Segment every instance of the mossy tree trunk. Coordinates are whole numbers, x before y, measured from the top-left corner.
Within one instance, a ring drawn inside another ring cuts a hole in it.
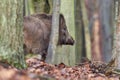
[[[75,0],[75,34],[76,44],[75,48],[76,58],[76,63],[79,63],[83,56],[85,57],[86,56],[85,51],[85,44],[84,41],[85,43],[84,38],[84,31],[83,27],[84,29],[83,25],[82,16],[82,12],[81,7],[80,0]]]
[[[34,7],[33,0],[25,0],[26,2],[26,15],[29,15],[34,13],[35,11]]]
[[[66,21],[67,28],[69,32],[69,33],[75,40],[75,28],[74,13],[74,0],[61,0],[60,14],[61,12],[64,16]],[[62,62],[66,64],[67,65],[72,65],[70,66],[75,65],[75,45],[72,46],[68,45],[61,45],[63,46],[58,46],[57,49],[57,53],[55,54],[57,54],[55,58],[56,58],[55,61],[56,59],[55,63],[58,64]]]
[[[45,4],[45,0],[32,0],[34,5],[34,8],[36,13],[43,12],[44,12]]]
[[[87,11],[85,4],[85,0],[81,0],[80,2],[82,14],[82,17],[84,29],[84,32],[85,36],[84,34],[85,38],[85,45],[86,53],[86,57],[89,59],[91,59],[91,43],[90,39],[91,41],[90,37],[89,24],[88,18]]]
[[[0,0],[0,61],[4,62],[4,61],[9,63],[10,64],[15,66],[19,68],[24,67],[25,67],[24,57],[23,50],[23,24],[22,26],[23,22],[23,0]]]
[[[24,1],[23,3],[24,7],[22,8],[24,8],[23,10],[24,12],[23,11],[24,15],[23,13],[24,16],[29,15],[35,13],[34,4],[33,5],[33,0],[22,0]]]

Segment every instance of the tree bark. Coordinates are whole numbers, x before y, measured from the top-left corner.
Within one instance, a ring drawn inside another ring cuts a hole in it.
[[[48,53],[46,58],[46,62],[50,63],[54,63],[56,58],[55,57],[56,51],[56,47],[58,42],[59,30],[59,18],[60,4],[60,0],[54,0],[53,3],[54,1],[53,6],[53,12],[52,25],[52,30],[50,38],[50,41],[48,49]]]
[[[31,0],[27,0],[27,5],[25,5],[29,7],[26,8],[26,13],[27,11],[26,15],[34,14],[35,12],[34,4],[32,3],[35,1]]]
[[[113,42],[114,40],[113,45],[113,55],[112,59],[114,60],[115,58],[115,64],[116,68],[120,69],[120,11],[119,13],[120,9],[120,1],[119,0],[115,0],[114,5],[115,14],[114,12],[115,19],[113,20],[115,20],[114,24],[115,22],[114,29],[114,39]]]
[[[81,0],[80,5],[81,3],[82,16],[83,24],[84,28],[84,32],[85,36],[84,34],[85,38],[85,43],[86,55],[88,59],[91,59],[91,45],[90,36],[89,27],[89,23],[88,19],[87,12],[85,5],[85,1],[83,0]]]
[[[69,34],[73,37],[74,40],[75,38],[75,28],[74,13],[74,0],[61,0],[60,14],[61,12],[64,16],[66,23]],[[67,65],[73,66],[74,64],[75,66],[75,57],[76,59],[75,54],[75,43],[73,46],[69,45],[67,45],[57,46],[57,54],[55,58],[56,58],[56,59],[55,63],[58,64],[62,62],[63,62]]]
[[[111,5],[112,7],[111,3],[112,5],[112,0],[99,0],[100,10],[99,8],[100,19],[101,25],[102,29],[101,27],[102,37],[102,51],[103,51],[101,55],[104,55],[102,56],[103,58],[104,63],[105,62],[109,62],[112,56],[112,29],[111,18],[112,16],[110,11],[112,10]]]
[[[76,59],[76,63],[77,63],[81,62],[79,61],[83,59],[81,58],[86,56],[85,50],[85,46],[84,35],[84,28],[83,30],[84,27],[83,26],[82,13],[81,7],[80,0],[75,0],[75,34],[76,44],[75,49]]]
[[[90,24],[89,22],[90,26],[89,27],[91,35],[91,48],[92,52],[91,50],[92,54],[92,60],[98,61],[102,61],[102,38],[101,27],[100,16],[100,12],[99,14],[100,10],[99,0],[94,0],[96,1],[93,0],[88,1],[89,3],[89,9],[88,7],[89,11],[88,9],[89,13],[88,11],[89,15],[89,18],[90,22],[89,20]]]
[[[23,20],[23,0],[0,0],[0,57],[1,61],[6,62],[19,68],[27,66],[25,64],[23,50],[23,24],[22,26]]]

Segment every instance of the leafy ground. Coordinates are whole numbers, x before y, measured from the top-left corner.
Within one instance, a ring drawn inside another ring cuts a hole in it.
[[[39,60],[40,59],[31,58],[29,59],[27,59],[26,62],[28,64],[28,68],[24,70],[19,70],[10,66],[7,66],[7,67],[1,64],[0,67],[0,80],[119,80],[119,74],[115,73],[113,70],[113,68],[108,67],[108,65],[104,63],[98,62],[85,61],[85,62],[75,65],[77,66],[71,67],[67,66],[63,63],[61,63],[58,65],[54,65],[48,64],[44,62]]]

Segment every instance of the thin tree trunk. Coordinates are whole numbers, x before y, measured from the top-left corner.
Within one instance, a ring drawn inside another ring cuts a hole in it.
[[[50,41],[48,49],[48,53],[46,58],[46,62],[50,63],[54,63],[55,61],[56,47],[58,42],[59,30],[59,18],[60,4],[60,0],[54,0],[53,7],[53,12],[52,25],[52,30],[50,38]]]
[[[82,16],[82,12],[81,7],[80,0],[75,0],[75,32],[76,44],[75,48],[76,58],[76,63],[79,63],[83,56],[84,58],[86,56],[85,51],[85,45],[84,36],[84,32],[83,27],[84,29],[83,25]]]
[[[86,55],[88,59],[91,59],[91,43],[90,38],[89,25],[87,24],[89,24],[88,20],[87,11],[85,6],[85,2],[86,1],[82,0],[81,0],[80,4],[81,2],[82,15],[83,23],[84,27],[85,39],[85,43]]]
[[[29,15],[35,13],[35,10],[33,2],[35,1],[32,0],[27,0],[27,5],[25,5],[29,7],[27,8],[26,9],[27,15]]]
[[[94,19],[95,19],[93,23],[92,34],[92,60],[98,61],[102,61],[102,38],[101,29],[100,20],[100,16],[98,12],[94,13]]]
[[[50,8],[50,12],[48,13],[52,14],[53,8],[53,0],[48,0],[49,2]]]
[[[23,19],[23,0],[0,0],[0,57],[1,61],[3,61],[8,62],[8,63],[20,68],[21,67],[25,67],[24,57],[23,50],[23,25],[22,27]]]

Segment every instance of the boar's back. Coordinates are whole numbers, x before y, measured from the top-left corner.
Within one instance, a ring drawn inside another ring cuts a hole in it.
[[[31,16],[28,16],[24,17],[24,30],[23,28],[24,34],[24,43],[27,49],[27,51],[26,49],[27,53],[31,53],[29,52],[35,53],[39,53],[47,49],[48,47],[49,42],[50,32],[51,31],[49,26],[48,26],[41,20],[37,18]]]

